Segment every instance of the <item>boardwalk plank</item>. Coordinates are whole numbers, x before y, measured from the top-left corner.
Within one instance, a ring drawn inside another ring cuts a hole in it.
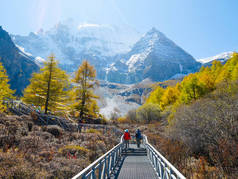
[[[121,169],[120,168],[118,179],[157,179],[158,177],[149,160],[147,156],[126,156]],[[130,148],[136,148],[136,145],[131,143]]]

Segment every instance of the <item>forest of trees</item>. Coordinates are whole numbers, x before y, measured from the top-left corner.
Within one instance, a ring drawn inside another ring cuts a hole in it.
[[[146,102],[147,103],[158,104],[161,110],[163,111],[171,107],[176,108],[183,104],[189,104],[194,101],[210,93],[218,88],[222,85],[222,86],[227,88],[227,91],[232,91],[232,84],[238,80],[238,53],[234,53],[232,58],[230,59],[223,65],[218,61],[214,61],[211,67],[202,67],[199,72],[194,74],[190,74],[183,79],[181,83],[177,83],[177,85],[173,87],[169,87],[165,88],[165,89],[159,86],[152,92]]]
[[[90,65],[87,61],[83,61],[82,65],[77,70],[73,79],[70,79],[66,72],[60,69],[56,60],[53,54],[48,59],[44,64],[39,73],[34,73],[30,80],[30,84],[24,91],[22,100],[26,103],[34,106],[41,110],[46,114],[50,111],[52,113],[57,114],[61,114],[67,113],[72,114],[76,117],[80,117],[80,119],[84,119],[89,118],[94,119],[99,117],[99,110],[96,102],[93,98],[99,98],[93,94],[93,89],[97,84],[95,79],[96,75],[96,72],[93,66]]]

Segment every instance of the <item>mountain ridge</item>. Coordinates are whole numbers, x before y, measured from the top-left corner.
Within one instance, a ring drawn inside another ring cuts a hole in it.
[[[211,64],[214,60],[221,61],[222,63],[226,62],[229,58],[231,58],[233,53],[235,52],[232,51],[227,51],[229,52],[224,52],[211,57],[210,57],[199,59],[197,61],[205,65],[207,64]]]
[[[199,67],[199,65],[191,55],[186,52],[154,27],[141,37],[134,31],[130,29],[98,24],[90,24],[72,25],[72,22],[67,22],[66,24],[60,23],[53,27],[50,31],[45,31],[41,30],[38,34],[31,33],[27,36],[12,35],[14,42],[18,45],[24,48],[26,52],[30,52],[34,56],[46,58],[53,51],[59,60],[60,67],[69,72],[74,72],[84,59],[87,59],[96,69],[98,79],[119,83],[137,83],[149,77],[153,81],[161,81],[170,79],[172,77],[184,75],[196,71]],[[171,68],[173,69],[166,72],[160,72],[165,68]]]
[[[39,69],[38,65],[34,62],[34,58],[31,57],[21,51],[13,42],[9,34],[0,26],[0,62],[2,63],[6,70],[10,80],[10,85],[12,89],[16,90],[16,95],[21,95],[25,87],[29,84],[29,80],[31,76],[32,73],[38,71]]]
[[[110,66],[108,70],[108,75],[107,79],[111,82],[118,82],[135,83],[139,82],[149,77],[152,81],[163,81],[169,79],[177,74],[187,74],[192,72],[196,72],[200,67],[200,63],[196,62],[194,58],[180,47],[176,45],[173,41],[169,39],[162,33],[155,28],[153,28],[145,34],[132,48],[130,52],[123,56]],[[165,72],[164,73],[165,68],[169,69]],[[117,73],[119,76],[114,77]]]

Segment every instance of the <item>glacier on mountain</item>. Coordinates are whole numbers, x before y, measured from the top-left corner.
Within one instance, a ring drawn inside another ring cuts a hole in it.
[[[203,64],[210,63],[215,60],[217,60],[223,62],[227,61],[227,60],[233,56],[231,55],[235,52],[230,51],[228,52],[226,52],[219,54],[218,55],[206,58],[198,59],[197,61]]]

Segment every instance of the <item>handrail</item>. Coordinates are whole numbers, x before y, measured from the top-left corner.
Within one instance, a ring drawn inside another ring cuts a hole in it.
[[[147,150],[148,156],[151,161],[152,164],[157,174],[160,178],[165,178],[165,179],[169,178],[178,179],[186,179],[169,161],[153,147],[148,141],[147,136],[144,135],[143,139],[144,141],[145,146]]]
[[[123,146],[123,136],[122,136],[119,144],[118,144],[106,153],[91,164],[86,168],[72,178],[72,179],[76,179],[83,178],[81,179],[94,178],[92,179],[100,178],[98,179],[105,178],[110,178],[110,175],[117,163],[119,158],[121,157],[121,154]],[[98,169],[98,172],[95,171]]]

